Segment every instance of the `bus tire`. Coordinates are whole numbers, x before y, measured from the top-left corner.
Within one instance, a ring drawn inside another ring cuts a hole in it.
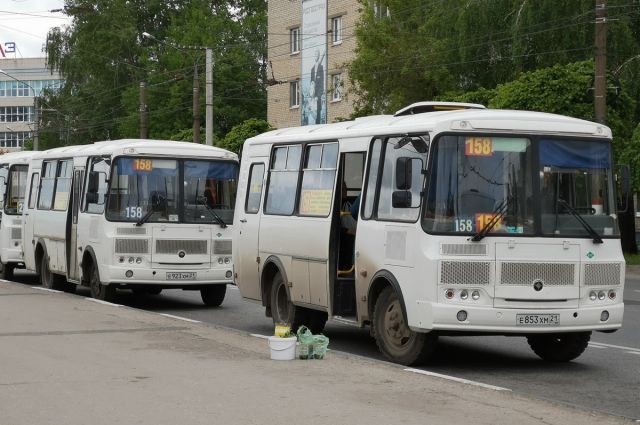
[[[106,285],[102,284],[100,280],[98,267],[95,263],[91,263],[88,268],[89,268],[89,285],[92,298],[104,301],[110,302],[115,298],[115,294],[116,290],[114,286],[110,285]]]
[[[309,309],[307,313],[308,317],[307,318],[306,325],[313,334],[318,334],[323,332],[325,326],[328,319],[328,314],[325,312]]]
[[[295,306],[291,301],[288,294],[287,285],[280,271],[274,274],[272,281],[270,302],[271,300],[271,313],[274,324],[284,324],[289,325],[292,331],[296,332],[301,325],[304,325],[308,316],[308,311],[301,307]]]
[[[7,263],[9,264],[2,264],[2,268],[1,275],[0,275],[2,279],[11,281],[14,277],[14,273],[15,265],[13,264]]]
[[[581,355],[587,347],[592,333],[590,332],[580,332],[549,334],[534,334],[526,336],[528,343],[535,354],[545,361],[554,362],[568,362],[575,359]]]
[[[226,284],[218,284],[209,286],[200,290],[201,296],[203,303],[207,306],[213,307],[217,307],[221,305],[224,300],[226,293]]]
[[[48,256],[46,254],[41,256],[40,279],[42,287],[49,289],[58,290],[64,290],[66,285],[66,280],[63,276],[53,273],[50,269]]]
[[[393,362],[405,365],[413,365],[423,363],[433,354],[437,341],[437,336],[429,333],[421,333],[412,331],[406,324],[398,296],[394,289],[389,286],[381,292],[375,304],[372,324],[372,328],[378,348],[383,355]]]

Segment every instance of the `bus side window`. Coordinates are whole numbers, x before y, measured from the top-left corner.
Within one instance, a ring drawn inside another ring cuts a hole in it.
[[[36,205],[37,194],[38,190],[39,178],[39,173],[34,173],[32,176],[30,190],[29,195],[29,199],[28,208],[30,209],[34,209]]]
[[[246,203],[245,206],[245,212],[254,214],[258,212],[260,208],[260,203],[262,195],[265,165],[261,163],[255,163],[251,165],[248,182]]]
[[[101,214],[104,212],[107,187],[107,183],[106,179],[109,174],[110,168],[110,162],[105,158],[99,157],[95,157],[90,159],[90,172],[86,175],[90,175],[91,172],[95,172],[99,173],[97,199],[90,200],[85,196],[85,204],[84,211],[88,213]],[[86,189],[88,189],[88,183]]]
[[[294,211],[302,150],[300,145],[287,145],[289,146],[275,147],[273,154],[269,182],[267,190],[265,214],[288,215],[292,215]]]
[[[379,169],[381,152],[382,140],[380,139],[376,139],[372,146],[368,163],[367,182],[364,195],[364,203],[363,218],[368,219],[372,218],[374,209],[375,193],[379,175]]]
[[[299,205],[299,211],[301,215],[325,217],[329,215],[332,200],[336,169],[337,169],[338,147],[338,143],[326,143],[328,144],[310,145],[306,147],[305,157]]]
[[[43,162],[43,169],[40,187],[39,186],[38,202],[37,206],[39,210],[50,210],[52,207],[53,196],[54,192],[57,167],[57,161]]]
[[[59,162],[59,165],[56,177],[55,192],[54,196],[53,209],[57,211],[66,211],[69,201],[71,188],[73,161],[69,160]]]

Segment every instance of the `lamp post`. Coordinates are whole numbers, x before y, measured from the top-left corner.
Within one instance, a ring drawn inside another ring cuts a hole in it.
[[[39,124],[38,101],[38,97],[34,88],[29,84],[24,81],[14,77],[5,71],[0,68],[0,73],[8,77],[13,80],[25,85],[30,88],[33,94],[34,104],[34,127],[33,146],[33,150],[36,151],[39,149]]]
[[[166,45],[182,52],[194,60],[193,91],[193,135],[195,143],[200,143],[200,130],[199,98],[200,86],[198,71],[198,62],[201,56],[194,56],[188,50],[205,51],[206,61],[205,65],[206,69],[206,112],[205,131],[206,137],[205,141],[207,145],[213,146],[213,102],[212,55],[212,49],[207,47],[197,46],[187,46],[179,45],[161,40],[147,32],[142,32],[143,37],[148,38],[164,45]]]

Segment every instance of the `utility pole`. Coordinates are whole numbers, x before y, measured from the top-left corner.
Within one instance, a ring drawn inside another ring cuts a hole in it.
[[[598,123],[605,124],[607,112],[606,97],[607,82],[606,79],[606,56],[607,52],[606,43],[606,9],[605,0],[596,0],[595,43],[595,66],[594,89],[594,97],[595,119]]]
[[[39,150],[39,113],[38,109],[39,109],[38,97],[34,89],[32,88],[34,96],[34,125],[33,148],[34,152]]]
[[[206,125],[205,123],[206,131],[206,145],[213,146],[213,85],[212,62],[213,62],[212,55],[212,48],[206,48],[205,51],[206,57],[205,61],[206,69]]]
[[[140,136],[138,136],[142,139],[148,138],[148,118],[147,99],[146,82],[140,82],[139,103]]]
[[[199,144],[200,142],[200,109],[199,111],[200,103],[199,99],[200,97],[200,84],[198,74],[198,66],[197,61],[194,67],[193,88],[193,142]]]

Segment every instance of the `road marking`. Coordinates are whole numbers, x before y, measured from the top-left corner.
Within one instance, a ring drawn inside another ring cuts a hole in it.
[[[626,353],[631,354],[640,355],[640,352],[636,351],[626,351]]]
[[[640,349],[631,347],[622,346],[609,344],[593,342],[590,342],[589,345],[592,346],[601,346],[610,348],[614,348],[630,352],[634,352],[640,354]]]
[[[62,291],[50,289],[49,288],[45,288],[37,286],[32,286],[31,288],[48,292],[57,293],[62,293]]]
[[[249,335],[251,336],[263,339],[267,339],[270,337],[268,336],[263,335],[259,334],[256,334],[253,333]]]
[[[634,292],[636,292],[640,293],[640,290],[635,289]]]
[[[461,383],[485,388],[497,391],[512,391],[511,389],[495,386],[479,382],[469,380],[461,378],[436,373],[418,369],[410,368],[403,369],[406,371],[439,378],[445,379]]]
[[[594,344],[590,342],[588,345],[590,346],[588,347],[594,348],[601,349],[605,349],[608,347],[598,345],[594,345]]]
[[[159,315],[170,318],[181,320],[188,322],[195,323],[201,323],[201,321],[196,320],[179,316],[174,315],[165,313],[159,313]]]
[[[105,305],[117,307],[122,307],[122,305],[109,302],[97,299],[86,297],[85,300]]]
[[[228,289],[229,287],[230,289],[238,291],[240,289],[237,286],[233,285],[228,285]]]
[[[339,323],[355,327],[360,327],[357,321],[343,318],[339,316],[335,316],[331,318],[331,320]]]

